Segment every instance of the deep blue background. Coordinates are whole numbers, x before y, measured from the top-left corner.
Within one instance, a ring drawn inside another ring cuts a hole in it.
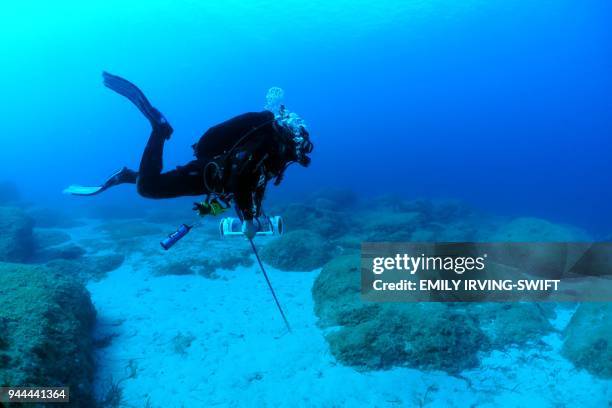
[[[311,169],[292,168],[276,195],[301,194],[326,186],[351,187],[368,196],[392,191],[410,197],[454,197],[497,214],[531,215],[581,225],[599,233],[612,232],[610,138],[612,134],[612,11],[608,1],[441,1],[319,2],[197,2],[141,1],[126,6],[117,1],[79,3],[66,1],[51,5],[41,2],[4,6],[0,18],[2,146],[0,160],[3,178],[17,180],[31,200],[68,203],[59,193],[68,183],[95,183],[122,164],[136,167],[147,136],[147,123],[129,103],[101,86],[102,69],[127,77],[141,87],[177,130],[167,147],[167,167],[191,160],[190,145],[210,126],[245,111],[261,110],[268,86],[284,87],[287,106],[307,119],[316,146]],[[141,203],[129,187],[122,187],[97,200]]]

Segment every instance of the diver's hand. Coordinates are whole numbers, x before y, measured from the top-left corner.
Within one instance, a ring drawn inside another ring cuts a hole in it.
[[[242,224],[242,232],[248,239],[252,239],[256,236],[257,229],[253,221],[254,220],[244,220]]]
[[[202,217],[211,213],[211,211],[210,207],[206,202],[202,202],[198,203],[199,202],[194,202],[194,206],[193,206],[192,210],[197,212]]]

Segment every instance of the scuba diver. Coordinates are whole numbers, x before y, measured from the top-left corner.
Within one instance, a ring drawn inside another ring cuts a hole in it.
[[[125,167],[115,173],[100,186],[93,187],[71,186],[64,191],[69,194],[87,196],[98,194],[114,186],[127,183],[136,184],[138,193],[143,197],[155,199],[207,195],[206,202],[195,204],[194,209],[202,214],[218,208],[220,201],[228,207],[233,202],[238,216],[242,222],[242,232],[251,240],[259,228],[252,222],[262,215],[262,204],[267,183],[274,179],[275,186],[281,183],[286,167],[295,162],[307,168],[311,160],[308,155],[312,152],[313,146],[304,122],[297,114],[288,112],[283,105],[272,103],[282,97],[282,89],[272,87],[267,95],[268,101],[267,110],[242,114],[208,129],[193,147],[196,159],[171,171],[162,172],[164,143],[171,137],[173,129],[165,118],[148,100],[140,89],[130,82],[120,77],[104,72],[103,77],[105,86],[130,100],[150,122],[152,131],[143,153],[138,171]]]

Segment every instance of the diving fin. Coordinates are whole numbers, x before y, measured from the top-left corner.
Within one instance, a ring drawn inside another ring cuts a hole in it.
[[[66,194],[81,196],[91,196],[96,195],[114,186],[127,183],[135,184],[137,179],[138,173],[125,167],[113,173],[101,186],[90,186],[72,185],[62,191]]]
[[[106,87],[127,98],[136,106],[149,121],[153,127],[169,126],[168,122],[163,115],[155,108],[151,104],[144,94],[137,86],[125,79],[107,72],[103,72],[103,82]]]
[[[92,187],[76,185],[72,185],[63,190],[64,195],[65,194],[81,196],[92,196],[98,194],[104,190],[103,186],[98,186]]]

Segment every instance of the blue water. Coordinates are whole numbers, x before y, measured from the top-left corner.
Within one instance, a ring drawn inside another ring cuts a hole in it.
[[[40,225],[20,236],[9,222],[1,226],[33,253],[16,262],[46,263],[66,274],[83,275],[97,315],[94,337],[109,341],[96,349],[96,392],[111,378],[119,378],[130,406],[336,406],[601,406],[612,397],[611,380],[578,366],[561,352],[575,307],[546,307],[546,335],[534,334],[537,344],[512,344],[479,352],[480,365],[457,375],[412,367],[362,371],[342,362],[326,338],[312,290],[320,271],[297,273],[269,264],[272,280],[296,332],[287,336],[256,263],[227,266],[225,258],[251,259],[244,240],[220,241],[212,221],[165,253],[157,245],[182,217],[191,221],[191,198],[151,201],[138,196],[133,185],[119,186],[93,199],[78,199],[61,194],[69,184],[96,184],[122,165],[137,168],[150,125],[129,102],[102,86],[102,70],[125,77],[139,86],[176,129],[164,152],[166,170],[193,160],[191,147],[209,127],[245,112],[262,110],[269,87],[283,87],[287,107],[305,118],[315,147],[310,168],[291,166],[281,187],[269,187],[266,205],[299,201],[327,187],[354,190],[362,200],[392,193],[408,200],[452,199],[482,211],[472,218],[462,208],[413,204],[420,212],[382,214],[388,207],[330,212],[325,203],[312,226],[321,242],[292,242],[291,252],[301,247],[349,253],[363,237],[397,233],[392,227],[414,229],[413,239],[483,239],[492,223],[513,240],[565,239],[569,236],[603,239],[612,235],[612,40],[612,3],[608,0],[381,0],[278,1],[110,0],[44,2],[38,1],[4,3],[0,10],[0,181],[15,182],[25,199],[1,206],[19,206],[38,221],[56,217],[45,208],[62,207],[71,224]],[[593,327],[580,321],[573,326],[593,329],[584,336],[601,346],[609,332],[608,318]],[[514,315],[514,304],[506,320],[529,327],[530,312]],[[108,254],[120,257],[120,262],[90,279],[96,266],[113,263]],[[127,208],[136,219],[117,222]],[[347,231],[325,230],[346,221]],[[181,352],[172,347],[193,335]],[[13,265],[0,262],[0,272],[16,269]],[[55,253],[56,239],[69,250]],[[336,307],[345,308],[340,295]]]
[[[0,18],[2,145],[0,160],[3,178],[15,179],[32,200],[66,200],[58,194],[68,183],[95,183],[121,165],[136,166],[148,133],[148,124],[130,104],[101,85],[100,72],[106,70],[126,77],[139,85],[177,130],[167,147],[166,166],[171,167],[191,160],[191,146],[207,128],[239,113],[263,109],[265,91],[272,85],[285,88],[287,105],[308,121],[316,148],[311,169],[292,168],[284,185],[275,194],[304,193],[323,186],[350,187],[367,196],[391,191],[410,197],[453,197],[496,213],[540,216],[557,221],[576,224],[601,234],[609,233],[612,225],[610,177],[612,163],[609,159],[612,129],[612,43],[609,39],[612,10],[607,1],[429,1],[356,1],[276,2],[270,1],[186,2],[150,1],[41,2],[5,5]],[[128,186],[108,194],[103,200],[137,200]]]

